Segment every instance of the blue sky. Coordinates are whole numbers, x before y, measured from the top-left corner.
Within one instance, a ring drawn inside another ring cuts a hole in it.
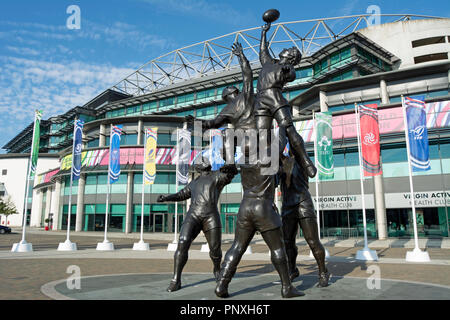
[[[60,114],[78,105],[82,105],[132,72],[146,62],[170,51],[188,45],[239,30],[263,25],[261,15],[267,9],[275,7],[282,13],[279,22],[366,13],[367,8],[371,5],[378,5],[383,13],[410,13],[450,17],[450,3],[446,0],[432,0],[425,2],[416,0],[382,1],[349,0],[341,1],[245,1],[225,0],[221,1],[205,0],[111,0],[107,1],[93,0],[41,0],[37,1],[11,0],[2,0],[0,12],[0,125],[1,131],[0,148],[32,121],[35,108],[44,110],[44,119]],[[81,30],[69,30],[66,26],[66,21],[69,16],[66,12],[67,7],[75,4],[81,8]]]

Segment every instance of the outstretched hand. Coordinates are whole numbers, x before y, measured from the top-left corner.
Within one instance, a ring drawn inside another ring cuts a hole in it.
[[[232,45],[232,52],[234,55],[239,56],[243,54],[243,52],[242,45],[238,42],[237,42]]]
[[[262,26],[262,30],[265,32],[266,32],[270,29],[271,25],[271,23],[266,23],[266,24]]]
[[[291,70],[291,67],[287,65],[283,65],[282,68],[282,72],[285,73],[289,74]]]
[[[165,202],[165,197],[163,195],[159,195],[158,199],[157,197],[157,202]]]

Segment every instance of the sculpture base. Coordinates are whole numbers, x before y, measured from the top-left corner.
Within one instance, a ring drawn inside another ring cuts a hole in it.
[[[406,255],[406,261],[409,262],[430,262],[430,258],[428,253],[427,251],[423,251],[418,248],[416,248],[412,251],[408,251]]]
[[[330,257],[329,251],[325,248],[324,247],[325,251],[325,257],[326,259]],[[315,258],[311,250],[310,249],[309,257],[311,258]]]
[[[66,242],[61,243],[60,242],[57,250],[60,251],[77,251],[77,247],[76,243],[73,243],[69,240],[64,241]]]
[[[12,248],[11,252],[31,252],[33,251],[32,244],[30,243],[28,243],[24,240],[18,243],[14,243]]]
[[[361,250],[358,250],[356,254],[356,258],[357,260],[372,261],[377,261],[378,259],[378,257],[376,251],[368,248],[365,248]]]
[[[114,245],[113,243],[108,241],[109,240],[106,240],[102,242],[97,244],[96,250],[103,251],[113,251],[114,249]]]
[[[133,244],[133,250],[140,251],[146,251],[150,250],[150,248],[149,244],[142,241],[140,241],[138,242]]]
[[[178,244],[179,243],[175,243],[171,242],[173,243],[169,243],[167,249],[167,251],[176,251]]]

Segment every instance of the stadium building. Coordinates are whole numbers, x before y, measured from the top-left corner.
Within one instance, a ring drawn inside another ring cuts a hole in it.
[[[381,15],[382,24],[369,25],[369,15],[354,16],[273,24],[269,33],[272,53],[275,57],[283,48],[297,46],[304,56],[297,68],[297,79],[285,88],[284,95],[290,101],[296,127],[304,139],[310,156],[314,158],[312,132],[312,112],[331,111],[333,116],[333,148],[335,172],[333,180],[319,181],[322,236],[362,237],[362,208],[354,104],[378,104],[381,141],[382,175],[365,179],[368,236],[374,238],[413,236],[411,203],[401,100],[401,96],[423,95],[427,104],[427,123],[430,148],[431,170],[414,174],[419,237],[449,237],[450,175],[450,19],[412,15]],[[112,184],[109,231],[139,232],[141,223],[142,168],[144,128],[158,127],[157,173],[155,184],[146,188],[144,232],[174,232],[175,204],[171,203],[156,203],[158,194],[175,193],[174,139],[170,138],[175,128],[182,128],[187,114],[203,120],[213,118],[223,109],[222,90],[231,84],[242,87],[240,67],[230,50],[233,41],[241,42],[254,72],[255,89],[260,66],[258,58],[260,31],[258,27],[232,33],[173,51],[149,62],[121,81],[82,106],[74,107],[64,114],[41,121],[40,152],[37,173],[32,191],[28,196],[27,220],[32,227],[43,227],[47,218],[54,230],[67,228],[73,122],[76,117],[84,119],[82,176],[73,186],[71,228],[78,231],[104,230],[110,124],[122,124],[124,131],[121,140],[121,174],[118,182]],[[20,227],[22,220],[26,164],[31,145],[33,125],[31,123],[3,147],[8,152],[0,157],[0,195],[11,195],[20,214],[8,217],[8,224]],[[219,203],[223,232],[232,233],[241,198],[240,175],[223,190]],[[186,212],[189,202],[178,205],[180,213]],[[315,197],[315,180],[311,179],[310,190]],[[181,213],[179,217],[180,227],[183,217]]]

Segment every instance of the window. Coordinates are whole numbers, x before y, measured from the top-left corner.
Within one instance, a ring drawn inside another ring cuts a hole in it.
[[[429,45],[441,43],[445,43],[445,36],[440,36],[436,37],[433,37],[412,41],[412,47],[415,48],[417,47]]]
[[[100,146],[99,145],[99,138],[98,138],[88,141],[87,146],[88,148],[92,148]]]
[[[159,101],[159,111],[162,111],[170,109],[174,104],[174,99],[175,98],[171,97]]]
[[[2,176],[8,175],[7,174],[7,169],[3,169],[2,172]]]
[[[163,145],[171,146],[176,145],[176,141],[172,141],[170,133],[158,133],[157,138],[157,144],[158,146]]]
[[[157,102],[155,101],[151,102],[148,103],[144,104],[143,103],[142,109],[142,113],[146,114],[157,110]]]
[[[448,59],[448,53],[446,52],[442,53],[439,53],[426,55],[415,57],[414,58],[415,64],[438,60],[444,60]]]
[[[195,103],[194,102],[194,93],[190,93],[188,94],[182,95],[177,98],[177,106],[181,106],[180,107]]]

